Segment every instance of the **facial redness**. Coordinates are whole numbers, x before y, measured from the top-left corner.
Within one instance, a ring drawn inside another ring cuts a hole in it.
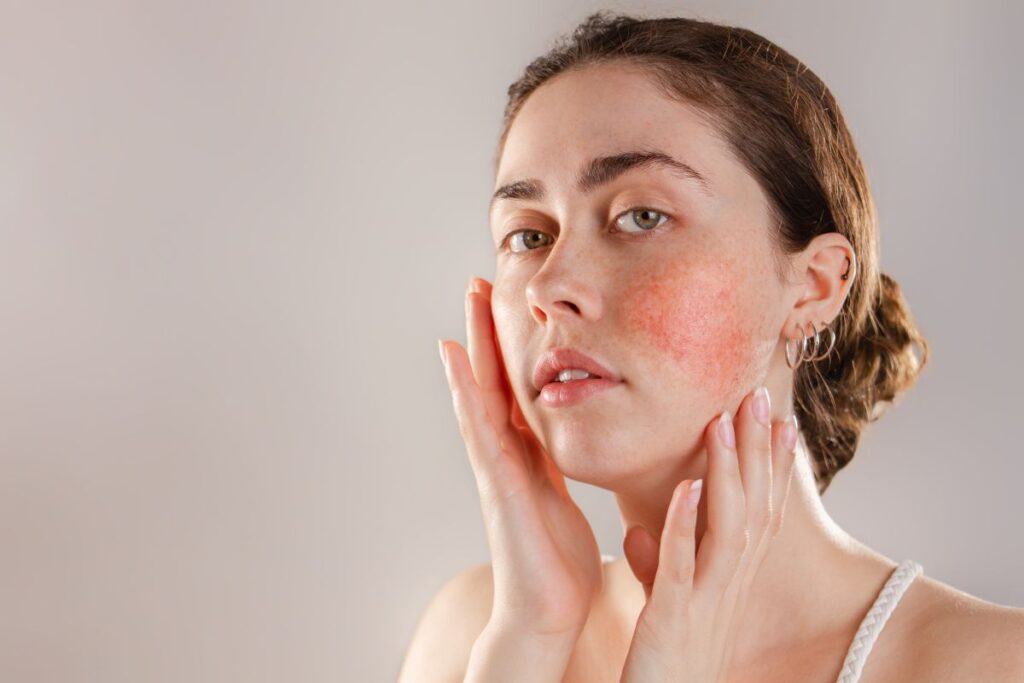
[[[721,261],[696,263],[681,259],[667,266],[655,268],[632,282],[626,303],[626,325],[651,347],[663,353],[652,359],[653,364],[663,363],[666,355],[712,399],[724,399],[736,392],[740,383],[747,380],[756,343],[753,338],[755,322],[750,315],[751,293],[744,290],[749,284],[735,264]]]

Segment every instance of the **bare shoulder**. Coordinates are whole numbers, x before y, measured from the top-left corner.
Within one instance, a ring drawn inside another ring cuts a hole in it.
[[[489,620],[493,598],[493,575],[490,563],[475,565],[456,573],[441,586],[430,601],[419,621],[405,656],[399,676],[399,683],[423,682],[428,683],[462,683],[473,645]]]
[[[913,657],[914,679],[939,682],[986,681],[994,683],[1024,681],[1024,609],[994,604],[922,574],[915,581],[915,603],[914,634],[908,640]]]

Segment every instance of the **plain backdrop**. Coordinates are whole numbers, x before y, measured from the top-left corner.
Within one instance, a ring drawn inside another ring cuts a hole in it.
[[[1024,371],[1018,355],[1024,318],[1020,304],[1022,105],[1019,2],[678,2],[674,3],[514,2],[56,2],[3,0],[0,9],[0,675],[3,681],[381,681],[394,679],[420,614],[445,579],[489,558],[477,494],[438,356],[438,337],[465,341],[463,295],[470,274],[493,279],[494,262],[485,209],[494,184],[490,164],[508,86],[528,62],[595,9],[620,9],[651,16],[680,14],[746,26],[777,42],[817,71],[837,96],[865,161],[880,212],[882,269],[899,281],[934,354],[919,383],[865,433],[858,454],[825,495],[827,510],[854,536],[896,561],[913,557],[931,577],[992,602],[1024,607],[1020,427]],[[570,484],[607,553],[621,555],[621,530],[612,495],[584,484]]]

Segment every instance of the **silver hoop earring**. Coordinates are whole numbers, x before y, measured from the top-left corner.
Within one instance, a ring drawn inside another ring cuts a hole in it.
[[[823,332],[827,331],[830,336],[830,341],[827,349],[822,355],[816,355],[809,359],[812,361],[820,361],[827,357],[831,352],[834,347],[836,336],[835,332],[831,325],[828,325],[822,321],[823,327],[821,331]],[[818,333],[816,329],[815,335],[816,343],[818,338]],[[816,344],[816,350],[817,348],[817,342]],[[813,323],[811,323],[813,328]]]
[[[802,328],[799,328],[800,335],[799,348],[795,353],[796,357],[795,360],[790,358],[790,342],[795,342],[797,338],[787,338],[785,345],[785,352],[787,365],[793,369],[797,368],[803,361],[805,357],[807,339]]]
[[[812,323],[808,323],[814,331],[814,337],[807,337],[807,342],[811,349],[804,357],[804,359],[809,361],[818,359],[816,358],[818,351],[818,346],[821,342],[821,337],[818,333],[818,327]]]
[[[785,345],[786,364],[793,369],[797,368],[803,361],[815,362],[826,358],[834,348],[837,336],[831,325],[826,324],[822,321],[823,327],[820,332],[813,322],[809,323],[814,331],[813,338],[806,335],[801,324],[797,326],[800,334],[800,339],[798,343],[796,337],[787,338]],[[822,345],[821,332],[828,331],[830,335],[829,347],[822,354],[818,354],[819,349]],[[791,358],[790,347],[790,342],[796,342],[798,346],[795,359]],[[808,349],[809,344],[813,344],[812,348]]]

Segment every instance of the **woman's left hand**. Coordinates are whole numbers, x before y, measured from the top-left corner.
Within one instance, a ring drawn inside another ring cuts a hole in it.
[[[733,429],[724,415],[712,420],[705,432],[707,447],[707,528],[697,549],[695,540],[697,509],[685,505],[693,480],[684,480],[675,488],[659,543],[640,526],[631,528],[624,541],[626,558],[648,597],[641,611],[620,679],[621,683],[649,683],[655,681],[683,681],[689,683],[718,683],[726,679],[736,635],[749,588],[773,537],[780,531],[795,455],[796,428],[794,418],[770,424],[770,405],[766,390],[762,412],[755,410],[755,391],[748,395],[738,409],[733,446],[726,440],[724,430]]]

